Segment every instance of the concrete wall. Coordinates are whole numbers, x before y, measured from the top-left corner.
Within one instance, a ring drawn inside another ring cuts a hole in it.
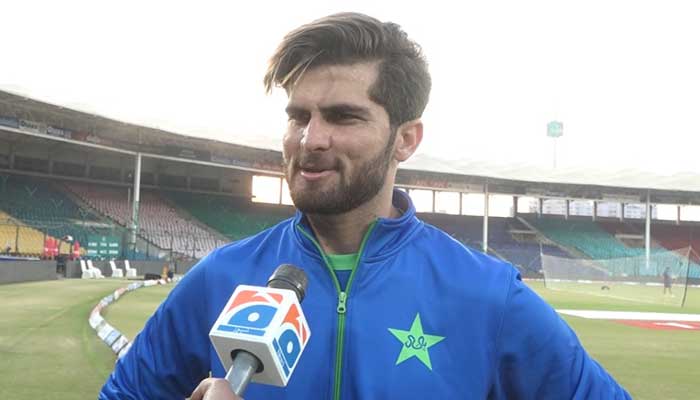
[[[161,275],[163,267],[168,263],[165,261],[130,261],[131,267],[136,269],[139,277],[141,277],[147,273]],[[67,262],[66,273],[66,278],[81,278],[81,269],[78,261]],[[93,261],[93,265],[97,268],[100,269],[105,277],[111,277],[112,273],[111,268],[108,261]],[[175,266],[177,274],[185,274],[197,261],[178,261]],[[117,268],[124,270],[124,265],[123,261],[119,260],[116,263]]]
[[[177,261],[176,263],[175,270],[177,274],[182,275],[189,271],[194,265],[196,265],[199,260],[195,260],[191,261]]]
[[[57,280],[56,269],[56,261],[4,261],[0,263],[0,284],[34,281]]]
[[[55,261],[2,261],[0,264],[0,284],[33,281],[56,280],[57,278]],[[132,268],[136,268],[138,276],[142,277],[145,273],[150,273],[160,275],[166,262],[162,261],[130,261]],[[65,278],[81,278],[82,274],[79,261],[67,261]],[[175,266],[177,274],[185,274],[197,261],[178,261]],[[105,277],[111,277],[112,273],[108,261],[97,261],[92,264],[101,270]],[[123,261],[116,261],[116,266],[124,271],[124,266]]]

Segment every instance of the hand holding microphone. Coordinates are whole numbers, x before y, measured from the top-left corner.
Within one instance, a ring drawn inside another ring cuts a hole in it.
[[[210,338],[223,365],[228,372],[226,378],[232,391],[240,398],[250,381],[285,387],[310,337],[310,331],[300,306],[305,294],[308,281],[303,270],[288,264],[283,264],[274,271],[268,282],[267,288],[243,285],[238,286],[210,331]],[[220,380],[210,378],[202,382],[193,394],[193,399],[211,398],[236,399],[236,397],[224,397]],[[223,397],[210,397],[210,390],[221,392]]]
[[[190,400],[240,400],[242,399],[233,393],[227,380],[220,378],[207,378],[200,383],[190,396]]]

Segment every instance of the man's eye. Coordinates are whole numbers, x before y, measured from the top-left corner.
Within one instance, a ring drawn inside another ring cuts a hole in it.
[[[289,123],[292,123],[296,125],[304,125],[308,123],[308,116],[301,115],[297,114],[289,114],[288,119]]]
[[[329,116],[329,120],[332,122],[339,123],[351,123],[359,119],[358,118],[358,117],[352,114],[342,113],[336,113]]]

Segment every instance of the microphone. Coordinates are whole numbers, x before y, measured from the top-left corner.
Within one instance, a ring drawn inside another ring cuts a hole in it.
[[[232,391],[241,397],[250,381],[278,386],[286,386],[309,339],[311,333],[300,306],[306,292],[308,280],[303,270],[290,264],[282,264],[273,273],[269,279],[266,287],[238,285],[210,331],[210,339],[222,364],[227,371],[226,378],[230,383]]]

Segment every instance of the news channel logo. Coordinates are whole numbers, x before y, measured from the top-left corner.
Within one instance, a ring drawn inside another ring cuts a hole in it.
[[[217,330],[225,332],[263,337],[271,330],[274,335],[272,345],[284,372],[285,376],[289,377],[301,354],[309,338],[309,332],[301,311],[296,301],[285,302],[285,295],[264,290],[243,290],[237,293],[226,314],[227,318],[226,322],[218,325]],[[282,315],[284,312],[284,317],[280,322],[278,315]],[[295,296],[293,292],[289,292],[288,296]]]

